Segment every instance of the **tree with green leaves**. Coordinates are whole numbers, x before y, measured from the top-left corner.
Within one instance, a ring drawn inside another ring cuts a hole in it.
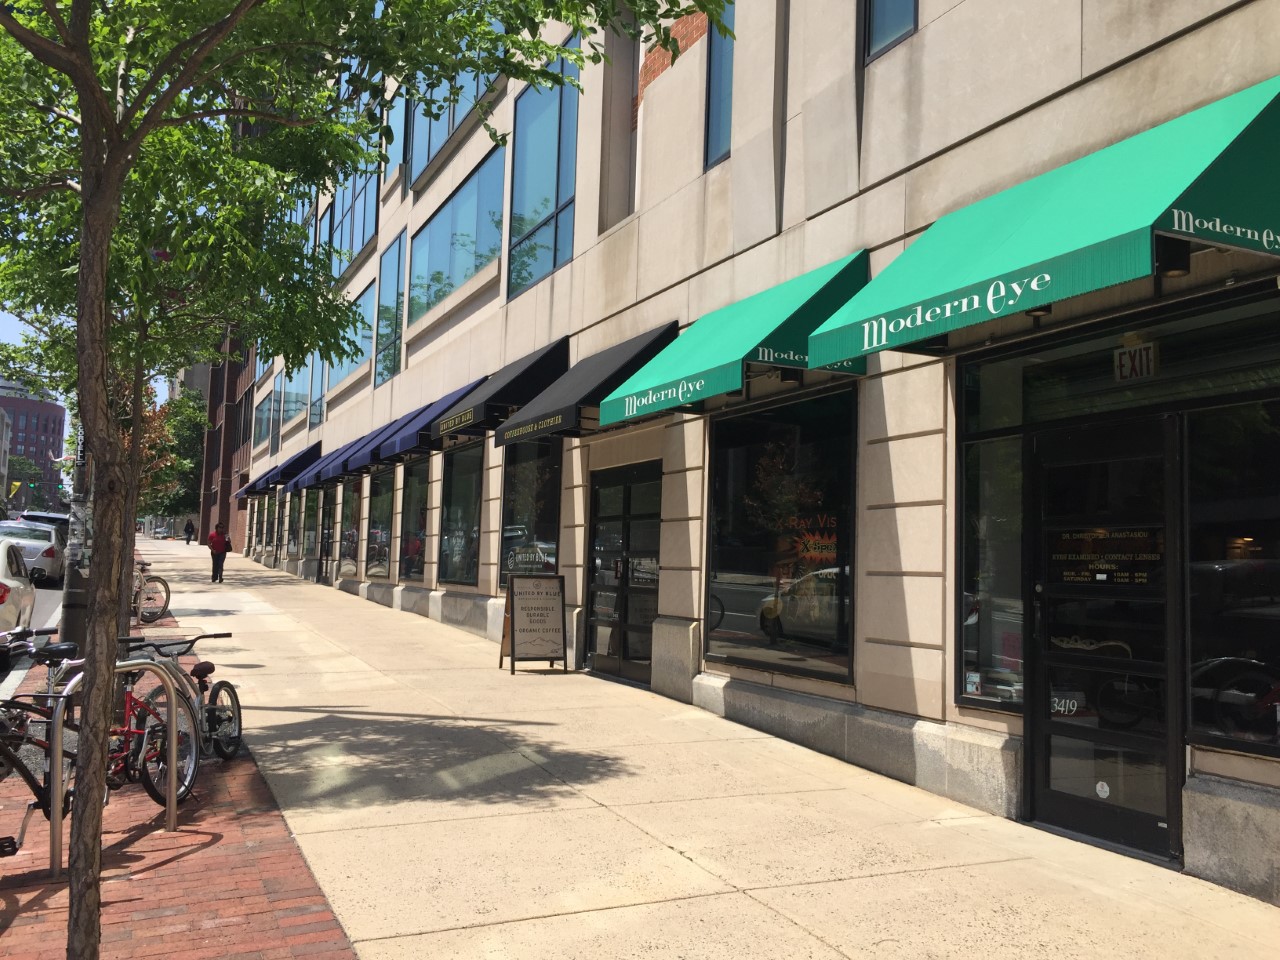
[[[197,390],[182,390],[160,406],[156,414],[162,429],[144,455],[152,464],[146,470],[139,494],[139,516],[180,516],[198,514],[200,507],[201,467],[208,424],[206,400]]]
[[[122,230],[141,240],[149,223],[124,221],[130,180],[139,169],[160,168],[169,135],[181,134],[180,163],[197,163],[198,132],[236,137],[237,149],[267,169],[292,172],[309,182],[337,177],[373,139],[385,101],[383,78],[404,78],[417,90],[438,90],[442,102],[459,99],[459,73],[500,76],[546,86],[565,82],[552,65],[561,55],[578,63],[603,57],[602,30],[615,29],[676,52],[670,24],[684,15],[707,11],[718,23],[725,0],[211,0],[104,2],[88,0],[12,0],[0,6],[0,111],[6,119],[0,155],[0,259],[15,253],[27,231],[39,232],[47,219],[75,218],[75,292],[76,404],[93,461],[95,536],[99,543],[123,540],[129,479],[125,443],[111,405],[113,341],[140,333],[137,323],[125,335],[112,306],[113,264]],[[88,605],[86,677],[71,845],[68,957],[98,955],[101,801],[111,704],[116,609],[124,570],[119,552],[98,550]],[[299,366],[318,343],[301,343],[283,327],[262,337],[262,348]],[[151,223],[163,225],[180,214],[160,191]],[[218,177],[207,182],[211,201],[226,194],[227,183]],[[129,251],[137,257],[168,249],[143,243]]]

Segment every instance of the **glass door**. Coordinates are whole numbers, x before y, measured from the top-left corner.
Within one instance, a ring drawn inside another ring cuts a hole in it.
[[[1180,853],[1180,798],[1183,775],[1180,684],[1174,672],[1182,657],[1174,638],[1181,636],[1177,551],[1177,418],[1163,417],[1040,433],[1031,436],[1032,482],[1032,614],[1035,627],[1035,665],[1028,709],[1033,815],[1040,822],[1165,856]]]
[[[588,571],[588,666],[594,671],[648,684],[651,670],[652,623],[657,617],[662,474],[660,462],[654,461],[634,466],[591,474],[591,547]]]

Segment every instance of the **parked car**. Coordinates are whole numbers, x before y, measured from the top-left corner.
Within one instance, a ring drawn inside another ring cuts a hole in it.
[[[757,609],[761,631],[773,642],[784,636],[822,641],[839,648],[845,641],[843,634],[848,628],[850,615],[848,579],[848,568],[829,567],[814,571],[798,578],[785,587],[762,598]]]
[[[34,614],[35,590],[29,577],[19,544],[9,539],[0,538],[0,630],[10,630],[22,626],[30,626]],[[0,672],[7,672],[10,666],[8,653],[0,647]]]
[[[30,509],[22,512],[19,517],[13,518],[35,523],[52,525],[61,531],[63,542],[67,540],[70,522],[70,515],[66,513]]]
[[[64,542],[62,534],[57,527],[47,524],[22,521],[0,521],[0,538],[10,539],[19,549],[32,582],[49,582],[60,584],[64,575]]]

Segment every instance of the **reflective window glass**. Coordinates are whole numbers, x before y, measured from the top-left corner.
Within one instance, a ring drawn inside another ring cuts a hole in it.
[[[394,500],[394,469],[382,471],[371,476],[367,524],[366,549],[366,577],[371,578],[384,578],[390,576],[390,555]]]
[[[427,536],[427,500],[430,458],[424,457],[406,462],[405,466],[402,499],[399,579],[404,580],[420,580],[424,579],[425,553],[425,544]]]
[[[500,249],[503,214],[503,187],[505,151],[500,148],[491,154],[413,238],[410,262],[410,323],[417,321],[432,307],[450,294],[498,256]]]
[[[969,444],[964,452],[963,593],[960,613],[964,695],[1019,705],[1024,696],[1022,566],[1022,438],[1014,437]]]
[[[343,485],[339,549],[338,554],[338,577],[353,577],[357,574],[361,528],[361,482],[358,478]]]
[[[477,443],[446,452],[443,458],[443,481],[438,580],[445,582],[475,585],[478,581],[481,500],[483,475],[484,443]]]
[[[399,372],[401,356],[401,338],[404,308],[404,292],[403,287],[404,273],[405,235],[403,231],[381,256],[377,318],[376,358],[374,365],[375,386],[383,384]]]
[[[844,682],[851,681],[852,610],[850,601],[851,483],[854,407],[852,394],[843,393],[715,421],[712,440],[712,521],[706,622],[708,656],[740,661],[772,671],[801,673]]]
[[[301,492],[289,495],[288,512],[288,519],[286,527],[286,553],[291,559],[300,556],[301,541],[302,497]]]
[[[916,6],[917,0],[867,0],[866,16],[867,22],[867,56],[874,56],[915,31],[917,15]]]
[[[369,358],[373,347],[373,333],[377,303],[376,298],[376,285],[372,283],[361,293],[355,304],[362,318],[361,326],[352,334],[360,342],[361,350],[356,356],[333,365],[329,368],[327,389],[332,390],[350,375]]]
[[[502,509],[503,526],[500,562],[500,583],[505,585],[508,574],[539,574],[556,572],[560,509],[561,444],[559,440],[544,439],[510,444],[504,448],[503,504]]]
[[[705,165],[709,167],[726,158],[730,153],[732,106],[733,66],[734,41],[732,37],[723,36],[713,28],[709,33],[706,137],[705,148]],[[736,6],[731,5],[724,8],[723,19],[726,27],[732,31]]]

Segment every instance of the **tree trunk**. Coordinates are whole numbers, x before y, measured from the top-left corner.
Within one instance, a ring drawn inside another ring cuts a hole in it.
[[[81,242],[77,297],[78,401],[88,450],[93,459],[92,495],[95,543],[87,601],[84,696],[76,764],[76,781],[69,852],[69,909],[66,956],[71,960],[98,960],[101,934],[100,909],[101,834],[109,732],[112,714],[117,615],[121,577],[121,557],[118,547],[123,538],[128,477],[123,448],[109,405],[109,319],[105,298],[111,241],[119,216],[123,168],[110,162],[101,148],[103,141],[86,128],[84,135]]]

